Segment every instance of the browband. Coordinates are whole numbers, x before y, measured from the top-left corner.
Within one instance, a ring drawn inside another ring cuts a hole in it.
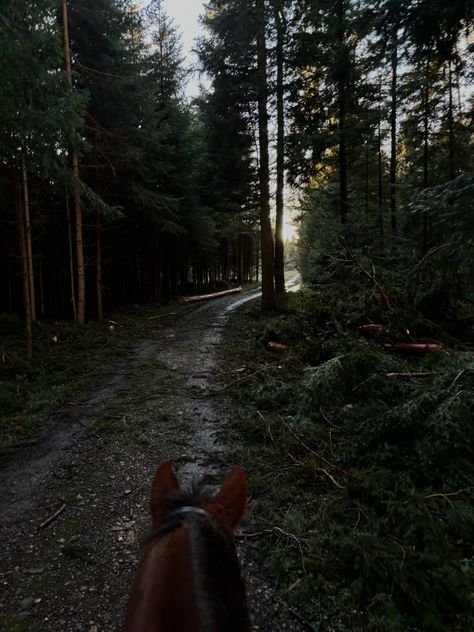
[[[214,515],[209,512],[201,508],[192,506],[185,506],[177,509],[170,513],[168,517],[174,516],[174,515],[190,513],[208,517]]]

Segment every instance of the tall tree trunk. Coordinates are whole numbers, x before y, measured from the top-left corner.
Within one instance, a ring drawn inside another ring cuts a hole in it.
[[[427,57],[425,71],[425,84],[423,94],[423,180],[422,184],[423,188],[428,188],[428,159],[429,137],[429,85],[430,63],[429,57]]]
[[[382,147],[382,133],[381,129],[382,121],[382,115],[380,107],[382,103],[382,81],[380,81],[379,88],[379,99],[378,122],[378,196],[378,210],[379,226],[380,242],[383,249],[384,243],[384,223],[383,200],[383,170]]]
[[[79,161],[77,151],[72,148],[71,153],[72,170],[74,178],[74,192],[75,226],[77,275],[77,321],[81,324],[85,322],[85,272],[84,257],[83,234],[82,211],[79,187],[78,183],[79,177]],[[66,71],[71,92],[73,89],[72,72],[68,22],[67,0],[62,0],[64,48]]]
[[[96,291],[97,309],[98,321],[102,322],[104,318],[103,309],[103,294],[102,271],[102,234],[100,213],[97,211],[96,220]]]
[[[450,180],[454,179],[456,174],[455,163],[454,133],[453,92],[453,83],[452,62],[450,58],[448,65],[448,124],[449,146],[449,170]]]
[[[397,21],[393,28],[392,39],[391,66],[392,73],[391,82],[391,112],[390,116],[391,138],[390,169],[390,196],[391,224],[392,234],[396,234],[397,230],[397,119],[398,97],[398,31],[399,25]]]
[[[276,306],[276,302],[273,278],[274,248],[270,216],[269,160],[268,134],[267,87],[267,54],[265,32],[265,9],[264,0],[256,0],[257,53],[258,118],[260,162],[259,169],[260,219],[262,262],[262,310],[273,310]]]
[[[456,82],[457,102],[458,117],[461,117],[462,113],[462,106],[461,87],[460,70],[460,66],[458,62],[455,67]],[[456,58],[459,55],[457,45],[456,47]]]
[[[383,171],[382,148],[382,144],[381,121],[379,117],[378,126],[378,211],[379,231],[382,248],[384,243],[384,224],[383,201]]]
[[[425,189],[429,186],[428,177],[428,160],[429,138],[429,97],[430,65],[430,60],[427,55],[425,71],[425,84],[423,94],[423,180],[422,185]],[[427,244],[428,238],[428,219],[426,210],[424,210],[422,217],[423,226],[422,229],[422,250],[423,254],[426,254],[428,248]]]
[[[44,283],[43,260],[43,256],[40,251],[39,258],[39,278],[40,300],[40,318],[45,319],[45,304]]]
[[[348,185],[347,162],[346,128],[347,106],[346,66],[345,43],[345,11],[344,0],[337,0],[336,11],[338,22],[337,36],[339,48],[338,89],[338,106],[339,148],[339,170],[340,192],[340,209],[341,223],[346,223],[348,214]]]
[[[30,303],[31,317],[32,321],[36,321],[36,306],[35,287],[32,249],[31,228],[30,213],[29,192],[28,177],[26,168],[26,164],[24,156],[22,156],[21,166],[21,170],[23,197],[23,217],[25,241],[27,261],[28,278],[28,282],[30,297]]]
[[[65,197],[67,218],[68,236],[68,243],[69,265],[70,284],[71,292],[71,306],[72,304],[74,322],[77,322],[76,294],[75,289],[74,259],[74,254],[72,234],[72,230],[69,201],[68,192],[66,189]]]
[[[15,204],[20,248],[20,252],[22,267],[22,283],[24,310],[25,316],[26,338],[27,355],[28,359],[32,359],[32,325],[31,296],[29,282],[28,258],[25,231],[24,210],[24,206],[22,198],[21,187],[17,174],[15,173],[14,179],[16,186]]]
[[[364,187],[365,209],[365,213],[366,219],[368,219],[369,209],[369,142],[367,139],[365,150],[365,170],[364,177],[365,183]]]
[[[285,32],[285,17],[283,11],[283,2],[279,0],[275,5],[275,22],[277,31],[276,54],[277,75],[276,90],[277,112],[277,153],[276,176],[276,215],[274,271],[275,279],[275,291],[277,296],[283,295],[285,291],[283,226],[284,222],[284,150],[285,137],[284,94],[284,54]]]

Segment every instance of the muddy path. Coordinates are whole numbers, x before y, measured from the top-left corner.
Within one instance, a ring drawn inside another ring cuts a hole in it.
[[[229,297],[194,308],[178,317],[159,320],[151,327],[149,337],[138,346],[129,358],[106,375],[91,389],[66,404],[49,422],[43,438],[36,447],[9,464],[0,474],[0,535],[2,543],[0,554],[0,615],[3,629],[10,632],[45,630],[97,632],[119,630],[133,573],[140,556],[140,543],[149,525],[147,499],[151,478],[157,465],[165,459],[172,459],[181,479],[187,482],[203,480],[211,487],[220,481],[231,464],[231,451],[238,439],[229,428],[234,405],[226,391],[216,396],[214,390],[238,377],[239,351],[225,345],[228,316],[244,302],[255,299],[260,294],[256,291],[237,297]],[[257,563],[253,544],[238,545],[255,629],[271,631],[306,629],[298,620],[298,615],[287,608],[278,593],[277,587],[262,572]],[[38,527],[59,510],[59,516],[42,528]]]

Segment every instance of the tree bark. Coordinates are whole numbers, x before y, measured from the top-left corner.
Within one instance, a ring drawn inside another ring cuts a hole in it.
[[[368,219],[369,211],[369,141],[367,138],[365,145],[365,158],[364,187],[365,213],[366,219]]]
[[[266,311],[276,308],[276,302],[273,278],[274,246],[270,218],[269,160],[267,96],[268,92],[267,81],[267,55],[265,31],[265,11],[264,0],[256,0],[257,59],[258,118],[260,162],[259,169],[260,219],[262,262],[262,309]]]
[[[423,188],[428,188],[428,158],[429,136],[429,85],[430,63],[429,57],[427,55],[425,73],[425,82],[423,98],[423,184]],[[423,254],[426,254],[428,248],[427,244],[428,236],[428,219],[426,210],[424,209],[422,219],[422,250]]]
[[[70,210],[68,193],[66,189],[65,199],[66,205],[67,222],[68,230],[68,243],[69,265],[70,282],[71,292],[71,303],[72,305],[74,322],[77,322],[76,294],[75,289],[74,260],[74,254],[72,234],[72,230]]]
[[[382,248],[384,245],[384,222],[383,199],[383,171],[382,148],[382,130],[381,132],[382,114],[379,107],[378,116],[379,114],[378,121],[378,207],[379,229],[380,239]],[[380,81],[379,92],[379,103],[382,104],[382,84]]]
[[[102,322],[104,318],[103,309],[103,295],[102,272],[102,234],[100,213],[97,211],[96,222],[96,293],[97,307],[98,321]]]
[[[344,49],[345,45],[345,32],[344,23],[345,13],[344,0],[337,0],[336,11],[338,22],[338,29],[337,36],[339,48],[338,89],[338,106],[339,148],[339,170],[340,192],[340,209],[341,223],[346,223],[348,215],[348,186],[347,163],[346,128],[347,105],[346,66],[346,58]]]
[[[78,179],[79,181],[79,161],[77,151],[73,148],[70,153],[71,155],[72,171],[74,179],[74,190],[75,228],[76,250],[77,278],[77,321],[82,325],[85,321],[85,272],[84,257],[83,234],[82,211]],[[69,37],[68,19],[67,0],[62,0],[63,26],[64,48],[66,71],[70,90],[73,91],[72,70]]]
[[[397,88],[398,78],[398,22],[393,26],[392,41],[391,66],[392,71],[391,86],[391,112],[390,116],[391,138],[390,171],[390,198],[391,220],[391,226],[392,234],[395,235],[397,231],[397,122],[398,92]]]
[[[382,149],[382,145],[381,122],[379,118],[378,127],[378,211],[379,231],[382,247],[384,242],[384,223],[383,200],[383,172]]]
[[[45,302],[44,283],[43,260],[43,256],[40,251],[39,258],[39,274],[38,276],[39,280],[40,300],[40,318],[43,319],[45,318]]]
[[[455,163],[454,133],[453,92],[452,61],[450,59],[448,63],[448,123],[449,145],[449,172],[450,180],[454,179],[456,174]]]
[[[29,194],[28,177],[26,168],[26,164],[24,156],[22,156],[21,166],[21,170],[23,197],[23,218],[26,253],[27,260],[28,282],[30,297],[31,320],[36,322],[36,306],[35,287],[32,249],[31,230],[30,211]]]
[[[283,11],[283,2],[279,0],[275,5],[275,21],[277,33],[276,50],[277,79],[276,84],[277,118],[277,153],[276,176],[276,215],[274,272],[275,280],[275,291],[277,296],[283,295],[285,291],[284,260],[284,241],[283,236],[284,214],[284,154],[285,132],[284,126],[285,122],[284,109],[284,54],[285,32],[285,17]]]
[[[426,60],[425,77],[425,82],[423,98],[423,181],[422,185],[424,189],[428,187],[428,154],[429,132],[429,82],[430,62],[428,56]]]
[[[24,207],[20,185],[17,174],[15,174],[16,189],[15,204],[20,248],[20,252],[22,267],[22,283],[24,310],[25,316],[26,338],[27,355],[28,359],[32,359],[32,324],[31,301],[31,296],[29,282],[28,258],[26,241],[24,215]]]

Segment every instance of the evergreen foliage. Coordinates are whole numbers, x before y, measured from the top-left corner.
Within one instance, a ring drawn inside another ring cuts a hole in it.
[[[255,167],[249,130],[231,98],[219,115],[213,93],[191,105],[185,100],[183,91],[186,78],[178,32],[158,0],[139,12],[130,0],[99,1],[71,0],[67,3],[69,33],[73,71],[73,92],[69,89],[64,66],[63,22],[58,1],[43,0],[38,3],[6,3],[1,11],[0,112],[0,189],[8,203],[2,206],[0,248],[2,260],[0,310],[21,313],[27,286],[30,320],[73,316],[75,296],[76,236],[84,252],[87,318],[102,318],[117,305],[132,301],[165,301],[178,294],[213,289],[219,284],[249,281],[255,274],[258,258],[255,252],[254,189]],[[76,232],[72,201],[77,188],[82,208],[83,236]],[[78,176],[72,174],[69,152],[79,155]],[[21,268],[20,239],[17,235],[25,235],[25,266]]]
[[[472,493],[474,436],[472,430],[474,364],[471,352],[442,351],[425,357],[403,357],[383,349],[382,342],[390,335],[387,330],[374,340],[367,340],[348,326],[352,313],[348,306],[344,311],[329,290],[291,296],[280,315],[266,321],[265,329],[256,329],[260,344],[272,339],[291,345],[291,356],[281,371],[263,374],[251,389],[252,405],[244,430],[250,433],[251,448],[245,462],[255,479],[253,514],[265,517],[299,542],[299,547],[280,542],[270,555],[272,566],[289,587],[298,585],[298,595],[290,592],[289,597],[304,605],[311,619],[318,620],[317,599],[332,624],[344,621],[342,629],[401,630],[465,630],[472,626],[473,549]],[[279,485],[273,489],[269,505],[266,480],[276,466],[279,471]],[[259,472],[254,471],[257,454]]]

